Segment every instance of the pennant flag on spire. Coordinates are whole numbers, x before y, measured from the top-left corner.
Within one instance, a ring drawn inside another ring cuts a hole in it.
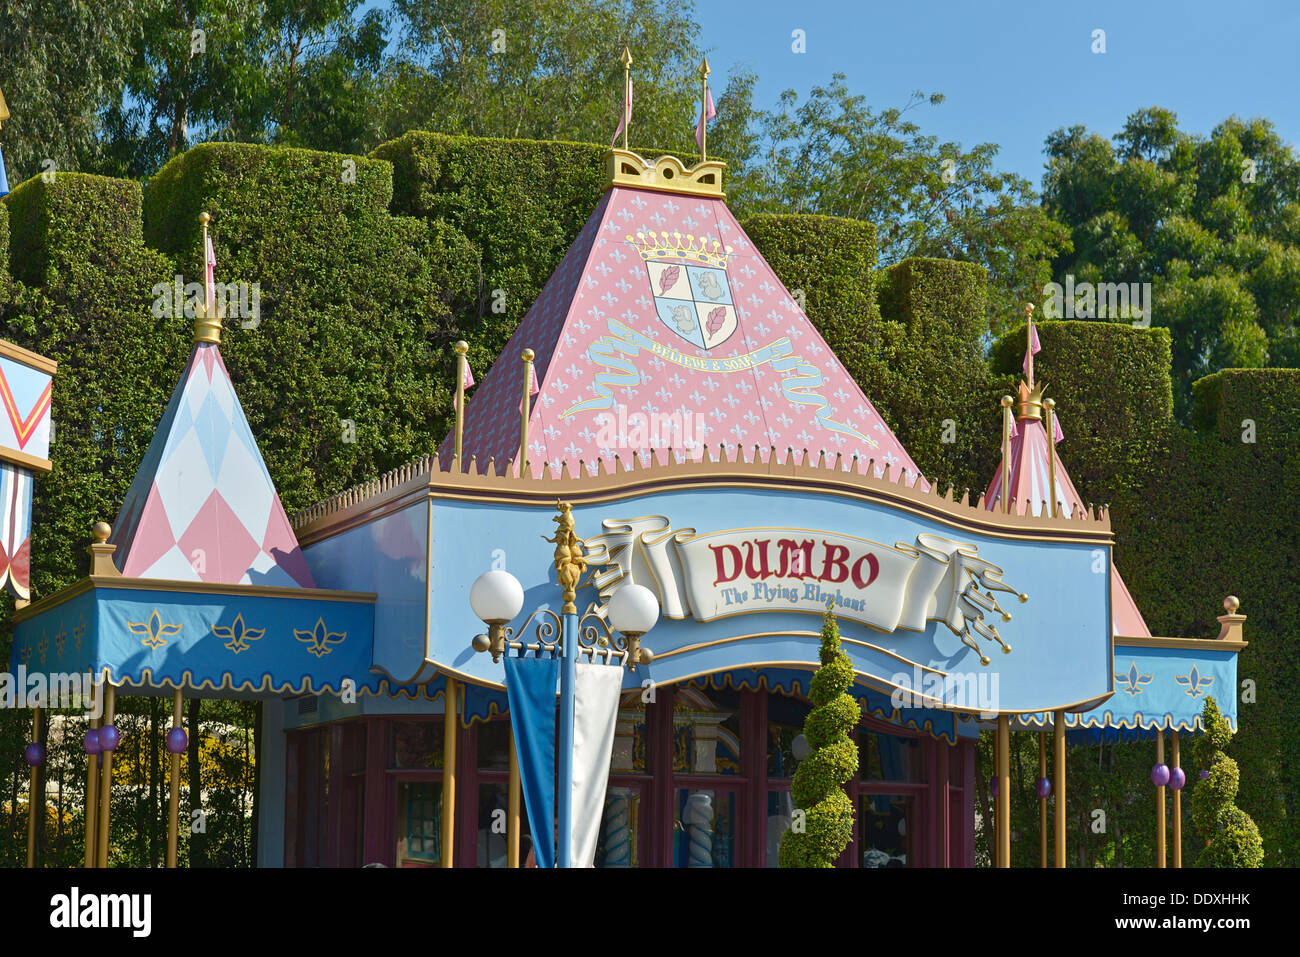
[[[539,394],[540,390],[536,374],[535,364],[529,362],[529,374],[530,378],[529,389],[529,399]],[[523,400],[521,399],[519,406],[520,414],[523,410]]]
[[[463,384],[462,382],[463,389],[458,391],[453,398],[453,405],[455,410],[459,411],[457,404],[460,391],[466,392],[473,387],[476,383],[469,365],[468,360],[466,360],[464,365]]]
[[[615,147],[619,137],[629,125],[632,112],[632,101],[633,95],[632,80],[628,77],[625,87],[625,93],[623,107],[619,122],[612,139],[611,144],[611,148]]]
[[[1034,366],[1033,357],[1041,351],[1041,347],[1038,335],[1031,315],[1028,321],[1028,340],[1026,354],[1022,368],[1030,386],[1034,386]]]
[[[0,198],[9,193],[9,187],[5,170],[3,153],[0,149]]]
[[[1064,439],[1064,434],[1060,424],[1059,415],[1053,414],[1053,437],[1054,443],[1058,444]]]
[[[204,302],[205,314],[208,318],[214,318],[216,310],[215,275],[215,268],[216,262],[214,248],[210,236],[205,239],[206,246],[205,253],[205,298]]]
[[[702,154],[704,150],[705,123],[716,116],[716,111],[710,89],[705,85],[705,97],[695,135],[696,141]]]

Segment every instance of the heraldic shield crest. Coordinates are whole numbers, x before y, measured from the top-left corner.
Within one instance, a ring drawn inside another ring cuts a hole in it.
[[[727,341],[739,327],[726,270],[732,247],[680,232],[660,233],[651,231],[626,238],[636,248],[646,266],[657,314],[662,324],[682,339],[705,351],[718,347]]]

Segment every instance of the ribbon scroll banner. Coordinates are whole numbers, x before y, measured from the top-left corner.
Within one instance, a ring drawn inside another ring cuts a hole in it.
[[[899,543],[892,547],[843,534],[796,528],[746,528],[699,534],[692,528],[673,530],[667,518],[653,516],[604,522],[605,533],[588,540],[591,579],[604,603],[625,582],[642,584],[656,592],[665,618],[707,621],[738,614],[779,611],[821,613],[830,603],[837,615],[887,633],[899,630],[923,632],[929,620],[939,620],[988,663],[975,641],[977,636],[1003,644],[995,626],[985,623],[986,613],[1010,620],[993,593],[1017,591],[1001,581],[1002,570],[977,554],[977,546],[926,533],[917,534],[915,544]]]

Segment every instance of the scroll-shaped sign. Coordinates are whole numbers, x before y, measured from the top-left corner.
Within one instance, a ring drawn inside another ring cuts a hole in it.
[[[33,472],[50,472],[51,406],[52,382],[57,366],[53,361],[0,339],[0,404],[4,405],[0,418],[0,585],[25,602],[30,596],[30,539]]]
[[[927,621],[940,620],[987,664],[989,660],[975,639],[982,638],[1010,650],[985,614],[1010,621],[1012,616],[996,601],[995,592],[1018,593],[1001,580],[1002,570],[977,554],[977,546],[919,532],[914,543],[899,542],[892,546],[838,533],[798,528],[745,528],[699,534],[692,528],[673,530],[665,517],[656,516],[604,522],[606,532],[587,541],[593,581],[603,602],[627,582],[642,584],[657,592],[664,617],[708,621],[733,615],[781,610],[820,614],[829,604],[838,615],[884,632],[925,630]]]

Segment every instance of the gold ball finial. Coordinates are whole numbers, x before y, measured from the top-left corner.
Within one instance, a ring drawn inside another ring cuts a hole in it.
[[[211,218],[210,214],[206,211],[204,211],[199,214],[199,221],[201,225],[205,227],[209,225]]]
[[[111,535],[112,530],[110,525],[103,521],[98,521],[93,524],[92,532],[95,542],[101,544],[105,543]]]
[[[1046,398],[1042,403],[1045,409],[1054,410],[1055,406],[1054,399]]]
[[[526,361],[531,362],[535,360],[535,352],[530,348],[525,348],[521,354],[521,358]]]
[[[1028,318],[1032,319],[1032,315],[1035,309],[1035,305],[1032,303],[1027,303],[1024,307],[1024,311]]]
[[[1001,399],[1000,403],[1003,408],[1010,408],[1014,401],[1011,396],[1004,395]]]
[[[1224,599],[1223,604],[1226,611],[1230,614],[1236,614],[1240,606],[1240,601],[1236,596],[1230,595]]]
[[[467,342],[463,340],[455,342],[454,347],[454,351],[459,355],[466,355],[469,347]]]

